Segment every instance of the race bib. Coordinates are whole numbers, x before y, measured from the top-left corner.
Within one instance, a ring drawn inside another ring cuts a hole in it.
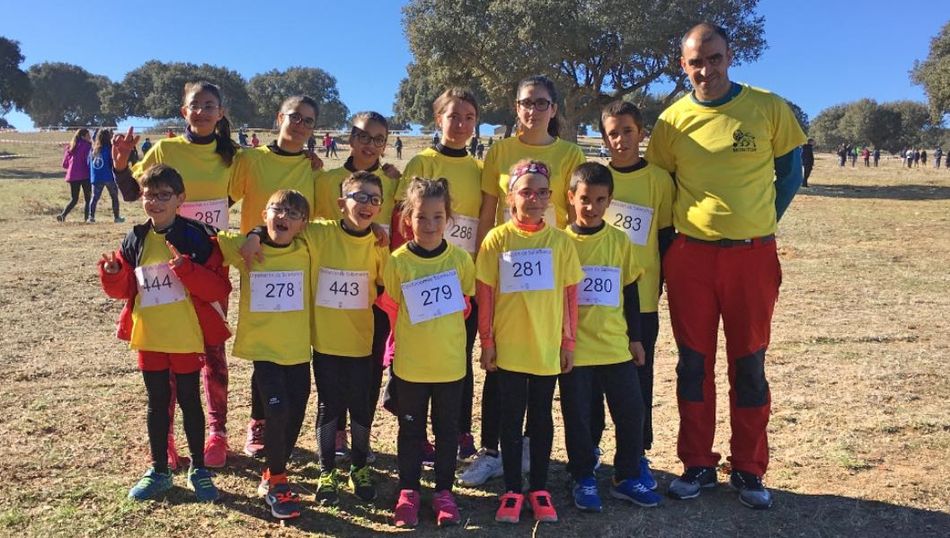
[[[584,276],[578,288],[578,304],[616,307],[620,305],[620,269],[616,267],[602,266],[582,266]]]
[[[186,296],[185,288],[178,278],[165,262],[152,265],[140,266],[135,269],[135,274],[140,298],[139,306],[143,308],[173,303],[185,300]]]
[[[553,204],[549,204],[546,209],[543,218],[544,222],[551,226],[557,226],[556,212]],[[511,210],[509,206],[505,206],[503,210],[503,216],[504,222],[511,220]]]
[[[462,215],[454,215],[445,230],[444,237],[447,242],[457,246],[470,253],[474,253],[477,251],[476,238],[476,233],[479,222],[479,219]]]
[[[451,270],[411,281],[401,285],[402,293],[405,300],[411,323],[414,325],[426,321],[458,312],[464,311],[465,306],[459,278],[456,270]]]
[[[324,268],[320,268],[317,285],[316,296],[316,304],[323,307],[346,310],[365,309],[369,307],[369,274],[365,271],[347,271]]]
[[[502,293],[509,293],[527,291],[554,290],[553,258],[551,249],[528,249],[503,252],[499,262],[500,289]]]
[[[249,273],[251,293],[250,312],[281,312],[300,311],[304,309],[303,299],[304,301],[303,271],[263,271]]]
[[[605,218],[611,225],[625,232],[632,243],[643,246],[647,244],[654,209],[634,204],[627,203],[614,200],[609,207]]]
[[[217,199],[194,202],[184,202],[179,208],[178,212],[181,216],[197,220],[221,230],[228,230],[228,203],[227,199]]]

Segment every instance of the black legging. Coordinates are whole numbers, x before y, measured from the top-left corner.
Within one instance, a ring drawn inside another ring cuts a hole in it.
[[[71,199],[60,215],[63,220],[65,219],[78,202],[80,189],[82,190],[84,201],[84,220],[87,220],[89,216],[91,183],[89,179],[77,181],[69,181]]]
[[[254,361],[253,380],[262,402],[267,402],[264,412],[267,421],[264,436],[267,467],[272,476],[286,473],[286,464],[294,448],[302,426],[311,389],[310,370],[309,362],[296,365],[287,366],[265,361]]]
[[[314,352],[313,359],[314,377],[318,395],[317,436],[322,472],[328,472],[335,468],[335,442],[338,419],[345,408],[349,411],[351,422],[352,450],[352,462],[355,467],[365,467],[369,443],[371,427],[367,403],[373,369],[377,367],[371,357],[345,357],[329,355]]]
[[[147,428],[153,467],[158,473],[168,473],[168,435],[171,427],[168,410],[171,393],[169,378],[169,370],[161,371],[142,371],[148,399],[147,416]],[[176,374],[177,386],[176,391],[178,404],[182,411],[183,423],[193,468],[204,467],[203,450],[205,427],[205,420],[199,392],[199,371],[186,374]]]
[[[112,182],[107,183],[96,183],[93,187],[93,194],[89,209],[89,217],[94,218],[95,216],[97,204],[102,194],[103,189],[108,190],[112,204],[113,218],[118,219],[120,215],[119,210],[119,201],[116,183]]]
[[[527,425],[527,433],[530,438],[530,461],[529,486],[531,491],[545,490],[546,486],[553,436],[552,399],[558,375],[542,376],[498,369],[494,374],[496,378],[500,405],[505,411],[501,417],[501,448],[503,456],[504,477],[507,491],[520,493],[522,489],[522,464],[523,428]]]
[[[462,381],[438,383],[417,383],[406,381],[394,376],[392,381],[397,385],[399,426],[397,440],[397,456],[400,489],[419,490],[422,462],[422,447],[427,438],[426,431],[428,410],[431,402],[432,425],[435,436],[435,491],[451,490],[455,476],[457,451],[458,423],[457,416],[461,399]]]

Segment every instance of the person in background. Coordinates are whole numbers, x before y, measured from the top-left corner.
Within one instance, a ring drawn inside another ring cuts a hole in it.
[[[125,220],[119,214],[119,198],[113,170],[111,151],[111,141],[113,133],[109,130],[100,130],[97,135],[96,140],[89,157],[90,177],[93,188],[93,195],[89,210],[88,222],[95,222],[96,207],[104,189],[108,190],[112,203],[113,214],[115,223],[121,223]]]
[[[152,144],[150,140],[150,138],[146,137],[141,147],[143,155],[147,153],[152,146]],[[111,140],[110,142],[110,148],[111,146]]]
[[[926,167],[927,163],[927,157],[928,157],[927,153],[925,149],[921,149],[920,152],[920,160],[923,166]]]
[[[802,154],[803,176],[802,187],[808,187],[808,179],[812,171],[814,164],[814,139],[810,138],[802,147]]]
[[[260,145],[260,141],[258,137],[257,136],[256,132],[253,132],[251,138],[251,146],[255,148],[259,146]]]
[[[314,153],[315,149],[316,140],[314,136],[311,134],[307,141],[306,146],[308,153]]]
[[[943,155],[943,151],[941,147],[937,146],[934,151],[934,159],[935,157],[934,166],[935,168],[940,169],[941,159]]]
[[[71,199],[60,214],[56,216],[56,221],[63,222],[69,213],[77,204],[80,190],[82,190],[84,201],[84,221],[88,221],[89,216],[90,194],[91,184],[90,182],[88,160],[91,149],[91,136],[88,129],[80,128],[74,135],[72,140],[65,150],[62,166],[66,171],[65,180],[70,186]]]
[[[248,147],[248,140],[246,132],[242,129],[240,131],[239,129],[238,137],[239,145],[243,147]]]
[[[866,146],[862,148],[861,154],[865,167],[870,167],[870,162],[871,152]]]
[[[396,153],[397,159],[402,159],[402,155],[403,143],[400,137],[398,135],[397,137],[394,146]]]
[[[872,153],[873,159],[874,167],[878,167],[880,159],[880,148],[875,148]]]

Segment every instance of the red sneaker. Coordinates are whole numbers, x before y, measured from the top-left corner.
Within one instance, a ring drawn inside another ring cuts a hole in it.
[[[528,497],[536,521],[543,522],[558,522],[558,517],[553,505],[550,493],[544,490],[529,492]]]
[[[520,520],[520,515],[524,500],[524,495],[512,492],[504,493],[500,498],[500,504],[499,508],[496,512],[495,520],[498,522],[512,523],[517,524]]]
[[[420,495],[418,491],[406,489],[400,491],[399,498],[395,507],[393,519],[395,527],[416,527],[418,524],[418,516],[420,500]]]
[[[439,527],[454,526],[460,524],[460,515],[459,510],[453,495],[449,490],[445,490],[434,493],[432,500],[432,509],[436,516],[436,522]]]
[[[206,467],[213,468],[220,468],[225,466],[227,457],[228,445],[226,433],[212,432],[209,435],[204,448],[204,462]]]

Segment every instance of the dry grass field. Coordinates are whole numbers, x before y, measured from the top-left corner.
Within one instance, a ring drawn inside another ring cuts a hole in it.
[[[667,501],[657,509],[638,509],[607,498],[603,515],[581,515],[570,507],[565,486],[563,435],[558,426],[551,480],[562,522],[537,528],[527,521],[515,527],[494,524],[495,497],[503,488],[499,480],[480,488],[457,490],[465,525],[445,531],[436,530],[427,507],[416,535],[525,536],[693,536],[697,535],[788,536],[947,536],[950,532],[950,383],[950,169],[901,169],[895,159],[875,169],[837,167],[830,156],[820,155],[810,188],[802,190],[780,226],[779,241],[784,277],[767,364],[773,400],[770,434],[773,461],[766,481],[776,494],[774,509],[757,513],[740,506],[733,491],[723,485],[690,502]],[[112,334],[121,305],[103,296],[94,269],[100,253],[116,247],[130,226],[109,223],[83,224],[75,211],[64,225],[53,220],[69,196],[60,169],[61,146],[70,135],[0,133],[0,230],[9,251],[0,260],[0,472],[9,486],[0,496],[0,536],[295,536],[311,533],[348,536],[399,532],[388,524],[395,493],[395,419],[381,410],[374,428],[380,496],[372,506],[360,505],[348,494],[337,509],[319,509],[312,502],[317,474],[313,425],[315,396],[291,467],[305,504],[305,515],[285,528],[275,524],[255,494],[261,463],[234,453],[215,481],[225,495],[218,505],[197,505],[181,471],[175,477],[176,487],[163,502],[135,503],[125,499],[128,489],[146,469],[145,394],[132,354]],[[676,411],[674,385],[675,350],[663,304],[657,356],[656,443],[651,455],[663,489],[681,468],[675,456]],[[249,410],[249,364],[236,358],[231,361],[230,421],[233,449],[240,451]],[[716,449],[728,454],[725,367],[716,373],[721,397]],[[130,223],[143,218],[140,205],[122,204]],[[406,159],[425,145],[424,139],[407,139]],[[609,430],[603,446],[610,461],[613,436]],[[102,201],[98,214],[108,218],[108,201]],[[605,494],[609,469],[600,476]]]

